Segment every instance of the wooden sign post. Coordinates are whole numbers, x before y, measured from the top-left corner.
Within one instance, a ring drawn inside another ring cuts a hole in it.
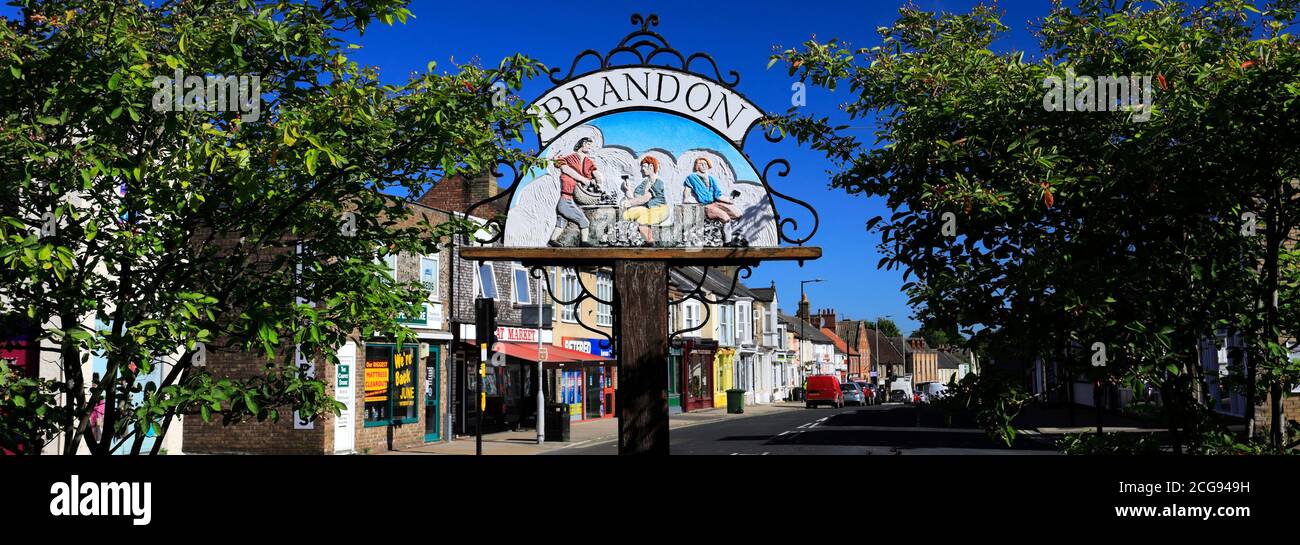
[[[591,298],[615,308],[612,348],[619,366],[616,406],[620,417],[619,454],[668,454],[668,351],[670,341],[668,267],[752,267],[764,261],[818,259],[822,249],[802,246],[817,230],[817,214],[808,204],[773,190],[767,176],[774,166],[778,177],[789,173],[789,162],[774,158],[759,172],[743,150],[746,135],[763,119],[763,112],[735,89],[740,76],[733,71],[724,79],[707,53],[680,54],[650,27],[658,25],[658,16],[632,16],[632,23],[641,26],[603,56],[591,49],[579,55],[564,78],[556,68],[550,75],[555,87],[532,104],[552,121],[538,130],[539,147],[550,166],[540,171],[518,173],[508,189],[469,208],[469,215],[499,199],[509,204],[507,215],[486,220],[477,246],[461,248],[462,258],[481,261],[518,261],[548,277],[546,266],[614,268],[613,300],[602,300],[579,283],[582,292],[573,300],[552,299],[567,306]],[[782,216],[775,205],[777,197],[805,208],[813,220],[811,229],[800,237],[785,230],[799,228],[796,219]],[[576,73],[581,62],[589,58],[600,63],[590,72]],[[606,334],[582,322],[579,312],[579,324],[599,334]],[[693,65],[712,69],[696,72]],[[698,296],[699,285],[687,297]]]

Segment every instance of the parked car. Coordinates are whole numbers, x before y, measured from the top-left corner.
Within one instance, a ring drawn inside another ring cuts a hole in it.
[[[805,399],[807,408],[812,408],[819,405],[829,405],[836,408],[842,408],[844,404],[844,397],[840,387],[839,378],[833,375],[815,375],[807,377],[806,395]]]
[[[840,387],[845,404],[853,404],[857,406],[863,406],[867,404],[867,399],[863,390],[859,384],[852,382],[840,383]]]
[[[910,403],[912,400],[912,396],[906,391],[898,389],[894,389],[890,391],[889,398],[889,402]]]

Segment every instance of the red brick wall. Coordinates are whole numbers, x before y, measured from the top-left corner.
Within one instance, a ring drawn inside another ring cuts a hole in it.
[[[327,439],[328,427],[318,421],[312,430],[293,430],[293,415],[291,410],[282,409],[278,422],[251,420],[228,426],[220,423],[220,416],[214,415],[212,421],[205,423],[199,415],[186,415],[184,419],[183,437],[183,451],[189,453],[228,454],[233,453],[284,454],[321,454],[325,452],[325,445],[332,444],[332,435]],[[268,361],[263,354],[248,352],[218,352],[211,348],[208,354],[208,368],[214,375],[242,379],[262,374]],[[283,361],[284,354],[279,354],[275,361]],[[324,367],[318,364],[318,372]]]
[[[473,205],[489,197],[499,194],[501,190],[495,177],[483,176],[467,180],[460,176],[452,176],[439,181],[424,195],[417,201],[421,204],[442,210],[465,213]],[[490,209],[482,208],[475,210],[474,216],[488,218],[498,214],[504,214],[509,204],[504,198],[490,204]]]
[[[235,453],[258,454],[332,454],[334,447],[334,415],[318,418],[312,430],[297,430],[293,428],[293,412],[282,407],[279,422],[247,421],[228,426],[222,425],[218,416],[207,424],[197,415],[187,415],[184,420],[184,452],[195,453],[228,454]],[[378,453],[387,450],[387,426],[364,428],[364,372],[365,343],[355,339],[357,350],[354,374],[355,388],[354,410],[355,450],[359,453]],[[210,346],[208,356],[208,368],[215,376],[246,379],[263,373],[268,361],[262,353],[222,351]],[[424,445],[425,419],[425,363],[422,359],[415,364],[418,422],[395,427],[393,443],[395,450]],[[418,256],[401,255],[398,259],[398,280],[418,278]],[[446,415],[449,394],[447,364],[448,355],[444,344],[440,377],[441,414]],[[450,254],[443,253],[439,262],[440,301],[446,303],[448,295],[448,278],[451,264]],[[321,361],[316,361],[316,375],[326,381],[328,394],[335,395],[336,368]],[[416,207],[417,214],[402,223],[401,227],[414,226],[422,214],[434,225],[449,218],[446,214]],[[285,347],[274,361],[283,362],[286,355],[291,355],[292,347]],[[238,237],[234,237],[217,243],[230,246]],[[449,316],[450,310],[444,306],[444,316]],[[448,319],[444,317],[443,325],[445,330]],[[435,344],[439,341],[422,341]]]

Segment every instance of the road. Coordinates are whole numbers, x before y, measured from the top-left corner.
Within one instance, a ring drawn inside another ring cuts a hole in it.
[[[887,404],[879,406],[811,409],[793,408],[767,415],[731,418],[672,430],[670,437],[670,448],[673,455],[820,455],[983,454],[1055,454],[1057,449],[1027,437],[1017,438],[1013,449],[987,437],[982,430],[945,428],[938,422],[918,422],[918,411],[909,405]],[[557,451],[552,454],[573,455],[617,454],[614,441],[601,444]]]

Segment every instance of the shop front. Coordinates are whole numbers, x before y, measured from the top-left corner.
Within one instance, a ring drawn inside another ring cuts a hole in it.
[[[683,341],[681,364],[681,394],[682,410],[686,412],[714,408],[715,355],[718,350],[717,341],[697,339]]]
[[[496,388],[488,391],[490,402],[496,401],[500,408],[500,422],[494,428],[536,428],[536,377],[537,361],[543,360],[543,384],[546,403],[564,403],[568,408],[570,418],[575,421],[612,417],[616,415],[615,398],[615,387],[617,383],[617,367],[611,359],[603,356],[545,344],[540,355],[536,343],[498,342],[506,357],[506,366],[491,369],[489,374],[494,376],[493,383]]]
[[[565,350],[571,351],[600,358],[599,360],[583,362],[581,382],[581,392],[570,392],[570,398],[574,397],[574,393],[580,394],[582,408],[577,410],[578,403],[572,403],[570,411],[571,417],[576,413],[581,415],[579,420],[610,418],[616,416],[615,395],[617,384],[617,364],[612,359],[612,349],[608,340],[595,338],[584,338],[562,337],[561,341]],[[571,376],[576,379],[576,375]]]
[[[715,362],[714,366],[716,377],[713,383],[714,387],[713,396],[713,407],[718,408],[727,407],[727,396],[726,391],[733,388],[735,376],[736,349],[732,348],[719,348],[715,354]]]
[[[670,414],[677,414],[682,412],[682,360],[683,348],[680,342],[674,341],[669,350],[669,354],[667,363],[668,379],[668,404]]]
[[[444,325],[442,305],[438,303],[428,303],[422,315],[401,320],[414,332],[420,347],[422,379],[419,384],[424,395],[419,407],[423,422],[423,442],[436,442],[444,439],[445,416],[448,406],[445,399],[447,370],[445,358],[449,351],[449,344],[452,338],[450,333],[441,329]]]

